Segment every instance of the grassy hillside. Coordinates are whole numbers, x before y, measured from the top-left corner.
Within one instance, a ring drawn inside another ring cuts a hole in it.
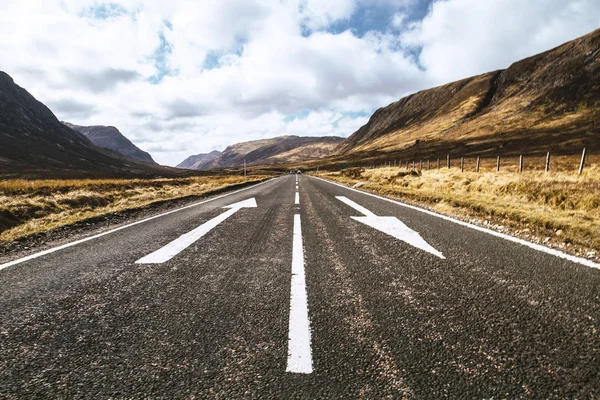
[[[548,151],[558,154],[576,154],[585,146],[592,154],[600,151],[600,29],[585,36],[546,52],[515,63],[507,69],[484,74],[413,94],[376,111],[367,124],[352,135],[340,146],[327,164],[388,159],[422,159],[444,157],[449,153],[453,158],[464,156],[489,156],[541,155]]]

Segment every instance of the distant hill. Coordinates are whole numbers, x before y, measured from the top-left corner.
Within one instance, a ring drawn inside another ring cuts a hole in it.
[[[62,121],[66,126],[79,132],[86,136],[94,144],[101,147],[116,151],[126,156],[134,158],[152,164],[157,164],[152,158],[150,154],[138,148],[116,128],[112,126],[81,126]]]
[[[178,176],[182,170],[154,165],[123,156],[116,152],[96,146],[82,134],[61,123],[49,109],[21,87],[15,84],[12,77],[0,70],[0,178],[69,178],[92,177],[133,177]]]
[[[198,169],[209,170],[207,169],[237,168],[243,165],[245,159],[247,165],[251,166],[295,163],[318,159],[329,155],[344,139],[339,137],[314,137],[282,136],[274,138],[244,142],[229,146],[221,153],[217,155],[209,162],[196,163]],[[191,156],[179,165],[193,165],[194,157],[207,155]]]
[[[212,161],[222,153],[219,151],[215,150],[209,153],[202,153],[197,155],[193,155],[187,158],[179,164],[178,163],[177,168],[193,169],[200,170],[208,169]]]
[[[547,151],[566,154],[580,152],[583,147],[600,150],[600,29],[585,36],[548,51],[512,64],[508,69],[491,72],[413,94],[376,111],[367,123],[352,135],[337,148],[332,159],[344,160],[387,157],[410,158],[442,157],[449,153],[456,156],[469,155],[488,155],[543,154]]]

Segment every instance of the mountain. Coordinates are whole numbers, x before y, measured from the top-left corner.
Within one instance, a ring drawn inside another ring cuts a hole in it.
[[[177,168],[193,169],[200,170],[206,169],[215,158],[222,153],[219,151],[215,150],[209,153],[202,153],[197,155],[193,155],[187,158],[179,164],[178,163]]]
[[[81,126],[62,121],[66,126],[77,131],[85,136],[95,145],[115,151],[126,156],[134,158],[152,164],[157,164],[148,153],[138,148],[116,128],[112,126]]]
[[[548,51],[515,63],[508,68],[465,79],[413,94],[376,111],[368,122],[338,147],[333,156],[338,159],[396,157],[443,157],[447,154],[462,155],[492,155],[543,154],[547,151],[566,154],[580,152],[583,147],[600,150],[600,29],[585,36]]]
[[[330,154],[344,139],[339,137],[315,137],[282,136],[274,138],[244,142],[229,146],[212,160],[201,164],[197,169],[205,169],[237,168],[243,165],[245,159],[247,165],[270,165],[302,162],[321,158]],[[181,166],[197,156],[193,156],[178,165]]]
[[[181,174],[180,170],[154,165],[123,156],[116,152],[96,146],[82,134],[62,124],[50,110],[24,89],[17,85],[9,75],[0,70],[0,178],[55,178],[108,177],[135,177],[176,176]]]

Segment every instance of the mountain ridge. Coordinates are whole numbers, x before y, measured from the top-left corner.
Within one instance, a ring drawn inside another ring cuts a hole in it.
[[[60,121],[70,128],[75,130],[87,137],[95,145],[115,151],[129,157],[152,164],[158,165],[153,159],[150,154],[140,149],[136,146],[114,126],[95,125],[91,126],[82,126],[63,121]]]
[[[238,168],[245,163],[249,166],[285,164],[303,162],[318,159],[330,154],[344,139],[339,137],[332,136],[314,137],[304,137],[293,135],[287,135],[266,139],[262,139],[242,142],[227,146],[225,150],[208,161],[197,163],[197,168],[202,170],[217,169]],[[207,154],[200,154],[196,156],[191,156],[178,165],[180,167],[185,163]]]
[[[332,154],[333,159],[353,158],[367,155],[374,158],[392,154],[399,157],[421,157],[452,154],[517,154],[524,149],[540,154],[550,150],[568,153],[580,151],[582,147],[599,148],[597,116],[600,105],[600,29],[544,52],[513,63],[506,69],[489,72],[414,93],[377,110],[368,122],[351,135]]]
[[[91,178],[181,176],[181,171],[173,168],[154,165],[124,156],[114,151],[96,146],[84,135],[61,123],[48,107],[33,97],[28,91],[16,84],[6,72],[0,70],[0,177],[6,179],[21,178]]]
[[[184,160],[175,167],[179,168],[192,169],[201,170],[208,166],[221,152],[217,150],[214,150],[209,153],[203,153],[195,155],[190,156]]]

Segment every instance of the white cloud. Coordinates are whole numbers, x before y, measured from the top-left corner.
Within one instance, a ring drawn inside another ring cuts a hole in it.
[[[339,20],[346,20],[350,18],[355,10],[357,3],[353,0],[331,0],[327,1],[317,0],[303,0],[300,2],[301,18],[302,22],[310,29],[316,29],[325,27]]]
[[[435,2],[423,21],[409,21],[411,7],[424,6],[415,0],[212,0],[208,1],[116,0],[107,4],[96,0],[4,0],[0,21],[0,57],[3,69],[37,98],[51,107],[60,119],[79,124],[114,125],[159,162],[174,165],[191,154],[222,148],[236,142],[287,134],[308,135],[349,135],[368,120],[367,113],[404,95],[437,84],[497,68],[579,36],[600,25],[600,4],[593,0],[558,1],[474,0],[451,0]],[[353,29],[331,34],[331,24],[347,23],[364,7],[384,7],[393,11],[377,31],[357,35]],[[421,51],[418,65],[416,56],[409,49]],[[305,118],[289,118],[301,114]]]
[[[404,12],[399,12],[395,14],[392,16],[391,26],[397,30],[399,30],[404,27],[408,20],[408,15]]]
[[[596,0],[574,0],[570,1],[558,0],[495,0],[491,1],[471,0],[435,1],[427,16],[402,35],[403,43],[423,48],[419,60],[432,81],[439,84],[484,72],[508,67],[511,63],[559,45],[600,27],[600,3]]]

